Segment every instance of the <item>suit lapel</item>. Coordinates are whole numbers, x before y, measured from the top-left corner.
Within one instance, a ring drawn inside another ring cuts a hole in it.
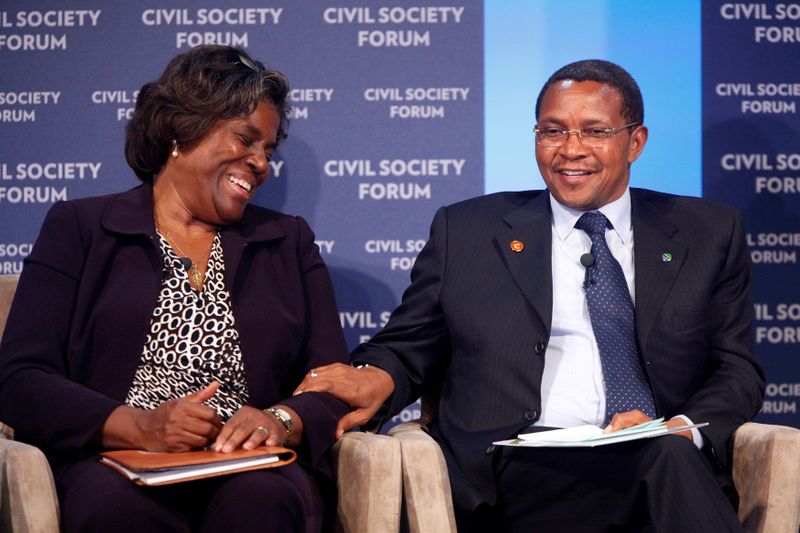
[[[286,238],[286,233],[274,217],[257,212],[248,206],[245,210],[243,217],[239,222],[222,228],[220,234],[225,264],[225,281],[232,298],[234,307],[237,305],[240,286],[237,282],[240,278],[239,269],[246,247],[256,243],[280,240]]]
[[[497,232],[495,241],[515,282],[541,318],[543,324],[549,335],[552,317],[552,306],[551,217],[548,193],[545,191],[503,218],[506,226]],[[519,252],[512,251],[510,244],[514,241],[520,241],[525,248]]]
[[[653,325],[660,312],[663,305],[685,260],[688,250],[685,245],[672,238],[677,229],[666,216],[667,204],[657,206],[633,188],[631,192],[632,206],[632,220],[634,236],[635,304],[636,327],[640,348],[645,346]]]

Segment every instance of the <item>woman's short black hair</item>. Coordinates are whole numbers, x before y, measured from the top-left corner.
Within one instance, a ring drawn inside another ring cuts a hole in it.
[[[626,120],[639,124],[643,124],[644,116],[643,99],[638,85],[634,79],[625,69],[614,63],[608,61],[595,59],[578,61],[564,66],[550,76],[539,93],[536,104],[535,115],[538,120],[542,99],[548,88],[559,81],[568,80],[573,80],[577,82],[592,81],[608,85],[617,90],[622,99],[622,115]]]
[[[217,45],[198,46],[172,59],[158,79],[144,85],[138,95],[134,113],[126,128],[125,154],[127,162],[142,181],[150,182],[166,163],[174,139],[181,150],[191,150],[218,120],[229,119],[252,113],[260,102],[266,101],[274,105],[280,118],[276,141],[284,140],[288,128],[290,107],[287,100],[289,89],[288,79],[278,71],[266,69],[262,63],[254,60],[242,49]]]

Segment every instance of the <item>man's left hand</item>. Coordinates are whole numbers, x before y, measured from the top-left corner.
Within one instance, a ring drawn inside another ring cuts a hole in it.
[[[608,425],[604,428],[603,433],[609,433],[621,430],[653,420],[651,418],[640,410],[635,409],[630,411],[614,414]]]
[[[674,428],[683,427],[688,425],[685,420],[679,417],[675,417],[667,421],[666,424],[670,429]],[[685,437],[691,441],[689,442],[694,442],[691,429],[674,433],[674,435],[677,435]]]
[[[610,422],[602,432],[609,433],[621,430],[653,420],[640,410],[635,409],[627,412],[618,413],[613,416]],[[681,417],[675,417],[665,422],[669,429],[686,426],[687,424]],[[692,434],[690,430],[675,432],[675,435],[683,436],[693,442]]]

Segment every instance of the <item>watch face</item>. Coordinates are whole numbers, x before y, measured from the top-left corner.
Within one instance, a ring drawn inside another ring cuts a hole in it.
[[[285,428],[287,432],[287,434],[291,434],[293,427],[293,421],[291,416],[286,410],[278,408],[271,408],[267,410],[276,416]]]

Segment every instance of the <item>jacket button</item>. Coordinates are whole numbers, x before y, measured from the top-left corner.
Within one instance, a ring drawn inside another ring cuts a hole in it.
[[[486,448],[486,453],[487,455],[491,454],[495,451],[496,447],[495,445],[491,445]]]
[[[545,343],[541,342],[537,342],[535,345],[534,350],[536,354],[540,355],[544,353],[546,347]]]
[[[524,416],[525,420],[530,422],[536,420],[538,414],[536,410],[534,409],[528,409],[527,411],[526,409]]]

